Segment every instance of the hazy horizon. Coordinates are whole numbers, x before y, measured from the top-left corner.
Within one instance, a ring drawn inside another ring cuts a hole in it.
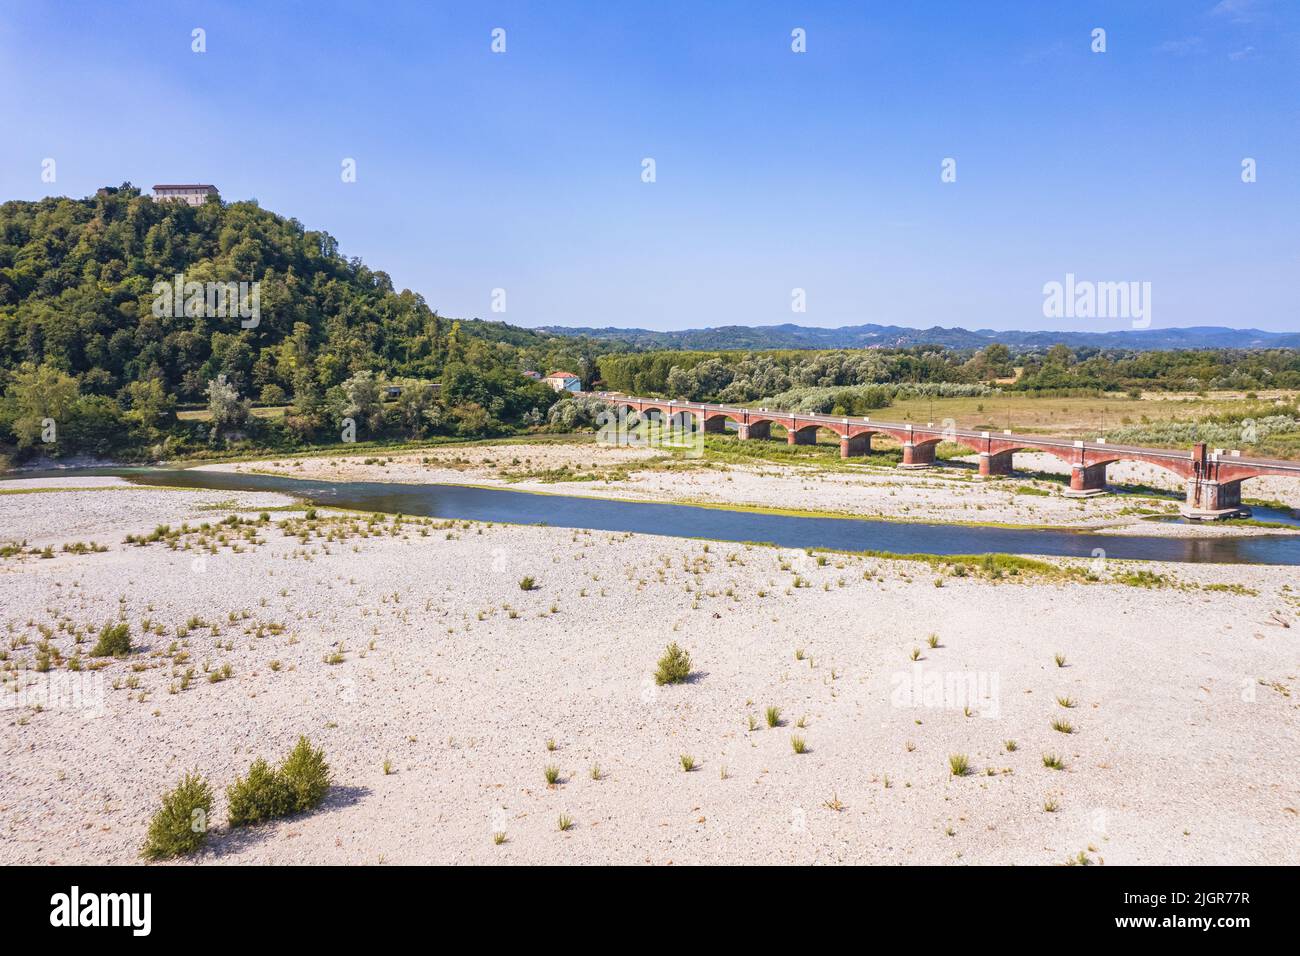
[[[1212,326],[1297,331],[1294,278],[1300,271],[1300,104],[1300,10],[1269,0],[1089,4],[1065,10],[1018,2],[987,10],[957,3],[864,12],[733,3],[656,5],[653,10],[511,3],[359,10],[342,3],[279,6],[127,3],[106,7],[70,0],[13,9],[0,24],[0,105],[8,122],[0,157],[0,199],[81,198],[106,185],[202,182],[336,236],[342,252],[386,272],[444,314],[536,326],[674,329],[792,324],[823,328],[867,324],[974,329],[1112,331],[1134,328],[1134,319],[1045,317],[1045,282],[1149,283],[1149,328]],[[947,158],[956,160],[956,182],[940,181]],[[1093,52],[1095,28],[1105,29],[1105,52]],[[1257,181],[1242,182],[1244,160],[1253,160]],[[494,30],[504,29],[505,52],[493,52]],[[643,182],[644,159],[654,159],[655,181]],[[42,180],[46,160],[55,161],[55,181]],[[801,288],[807,311],[791,311]],[[807,52],[792,50],[802,29]],[[340,173],[353,160],[355,183]]]

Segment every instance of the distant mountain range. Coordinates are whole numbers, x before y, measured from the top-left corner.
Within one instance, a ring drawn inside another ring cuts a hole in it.
[[[1209,326],[1201,327],[1090,332],[1066,331],[1006,331],[935,327],[924,329],[869,324],[831,328],[820,328],[783,324],[768,326],[731,326],[673,331],[607,328],[542,327],[536,331],[568,336],[584,336],[624,343],[640,348],[691,350],[769,349],[900,348],[926,344],[957,348],[981,348],[991,343],[1001,343],[1018,350],[1047,348],[1059,343],[1074,347],[1147,350],[1225,348],[1300,348],[1300,332],[1277,332]]]

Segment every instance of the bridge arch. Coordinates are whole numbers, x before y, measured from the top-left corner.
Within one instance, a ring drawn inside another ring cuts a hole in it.
[[[716,411],[709,410],[702,413],[703,423],[703,430],[707,433],[724,433],[726,429],[726,422],[731,421],[739,428],[744,424],[743,418],[735,413],[720,410]]]
[[[812,445],[816,443],[817,433],[821,425],[817,422],[800,425],[796,419],[787,425],[787,444],[792,445]]]

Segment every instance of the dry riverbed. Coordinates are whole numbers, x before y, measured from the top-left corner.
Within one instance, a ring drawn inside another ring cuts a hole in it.
[[[107,478],[94,490],[0,495],[0,538],[55,544],[52,557],[14,553],[1,560],[0,863],[133,863],[160,795],[187,769],[198,769],[214,783],[217,821],[199,863],[802,863],[1300,863],[1300,770],[1296,763],[1300,605],[1293,568],[1048,561],[1009,572],[656,537],[458,522],[269,510],[290,503],[280,496],[132,488]],[[326,751],[335,785],[317,812],[249,829],[226,828],[224,788],[258,756],[280,759],[302,733]],[[87,650],[105,620],[130,622],[134,651],[94,671]],[[691,652],[694,673],[689,683],[658,688],[650,677],[669,640]],[[232,512],[248,523],[178,535],[179,523],[216,525]],[[93,538],[109,550],[66,554],[57,545]],[[122,543],[162,522],[173,528],[144,546]],[[64,678],[84,679],[79,702],[57,695]]]

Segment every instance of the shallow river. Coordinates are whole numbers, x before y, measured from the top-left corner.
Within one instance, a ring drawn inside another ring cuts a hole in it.
[[[277,491],[319,504],[388,513],[642,533],[806,547],[946,555],[994,552],[1091,558],[1101,549],[1107,557],[1179,562],[1240,563],[1300,565],[1300,534],[1176,538],[1046,530],[1024,530],[837,518],[798,517],[683,505],[633,502],[442,484],[419,485],[376,482],[331,482],[260,475],[158,468],[97,468],[38,473],[72,479],[80,475],[117,475],[139,484],[237,491]],[[38,477],[37,472],[8,477]]]

